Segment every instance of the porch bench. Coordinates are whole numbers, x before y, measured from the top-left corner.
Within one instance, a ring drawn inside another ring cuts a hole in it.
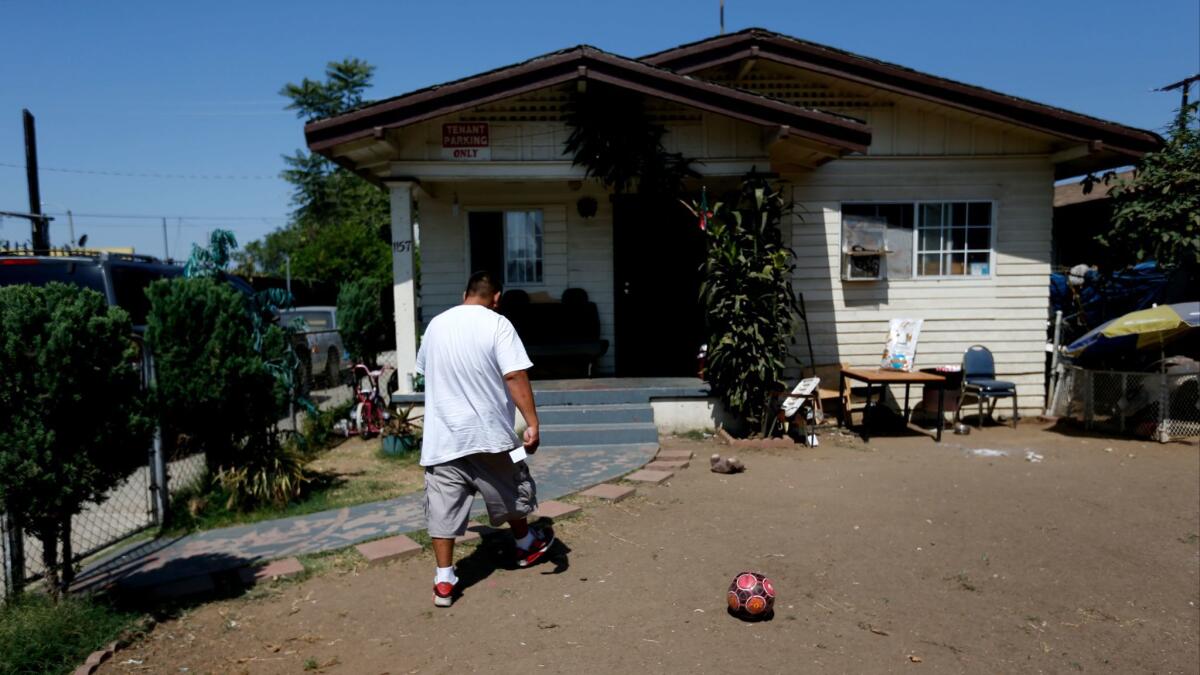
[[[552,374],[566,376],[581,374],[591,378],[596,362],[608,351],[609,341],[600,338],[600,321],[596,303],[589,301],[584,289],[566,289],[560,302],[531,302],[528,294],[520,289],[505,292],[499,311],[512,322],[530,357],[535,362],[534,374]]]

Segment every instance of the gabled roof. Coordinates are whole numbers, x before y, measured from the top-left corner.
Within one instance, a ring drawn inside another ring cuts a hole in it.
[[[757,28],[751,28],[735,33],[710,38],[641,57],[641,61],[685,74],[747,59],[759,58],[925,100],[1092,145],[1093,151],[1110,150],[1133,159],[1162,146],[1164,140],[1157,134],[925,73],[894,64]]]
[[[311,150],[330,155],[335,146],[363,138],[382,138],[386,129],[402,127],[518,95],[580,79],[596,81],[763,126],[779,129],[781,133],[826,145],[843,152],[864,152],[872,139],[870,129],[864,122],[842,115],[798,106],[747,91],[694,78],[584,45],[540,56],[517,64],[380,101],[335,117],[309,122],[305,127],[306,140]]]

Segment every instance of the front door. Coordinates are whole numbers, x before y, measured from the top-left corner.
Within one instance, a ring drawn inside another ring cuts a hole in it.
[[[614,323],[616,373],[624,377],[667,376],[695,376],[697,372],[697,353],[703,341],[703,316],[698,297],[706,242],[696,220],[677,200],[647,198],[634,195],[618,195],[613,198],[613,252],[615,288]]]

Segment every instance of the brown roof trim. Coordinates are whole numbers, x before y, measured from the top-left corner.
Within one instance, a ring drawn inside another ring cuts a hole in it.
[[[581,46],[534,58],[528,61],[374,103],[342,115],[308,123],[304,128],[309,149],[327,154],[334,146],[381,133],[383,129],[401,127],[471,108],[491,102],[578,79],[590,79],[764,126],[787,127],[787,134],[827,144],[847,152],[864,152],[871,142],[870,126],[854,118],[802,107],[747,91],[677,74],[668,70],[608,53],[589,46]]]
[[[1131,157],[1139,157],[1146,152],[1160,148],[1165,142],[1158,134],[932,75],[894,64],[757,28],[751,28],[740,32],[699,41],[642,57],[641,61],[687,74],[715,66],[750,58],[761,58],[953,107],[992,118],[1083,142],[1100,141],[1107,148]]]

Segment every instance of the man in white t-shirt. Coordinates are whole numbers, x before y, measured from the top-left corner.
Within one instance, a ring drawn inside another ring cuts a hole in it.
[[[452,606],[457,578],[453,566],[454,538],[464,535],[475,491],[482,493],[492,526],[509,523],[516,542],[517,566],[526,567],[541,559],[554,541],[552,528],[530,528],[526,519],[536,508],[536,487],[523,457],[536,451],[539,444],[539,424],[527,371],[532,364],[510,320],[496,312],[502,286],[486,272],[476,272],[469,280],[461,304],[433,318],[426,329],[416,361],[416,370],[425,376],[424,430],[420,464],[425,468],[425,510],[437,566],[434,585],[434,604],[440,607]],[[519,409],[527,425],[522,442],[514,430],[515,410]]]

